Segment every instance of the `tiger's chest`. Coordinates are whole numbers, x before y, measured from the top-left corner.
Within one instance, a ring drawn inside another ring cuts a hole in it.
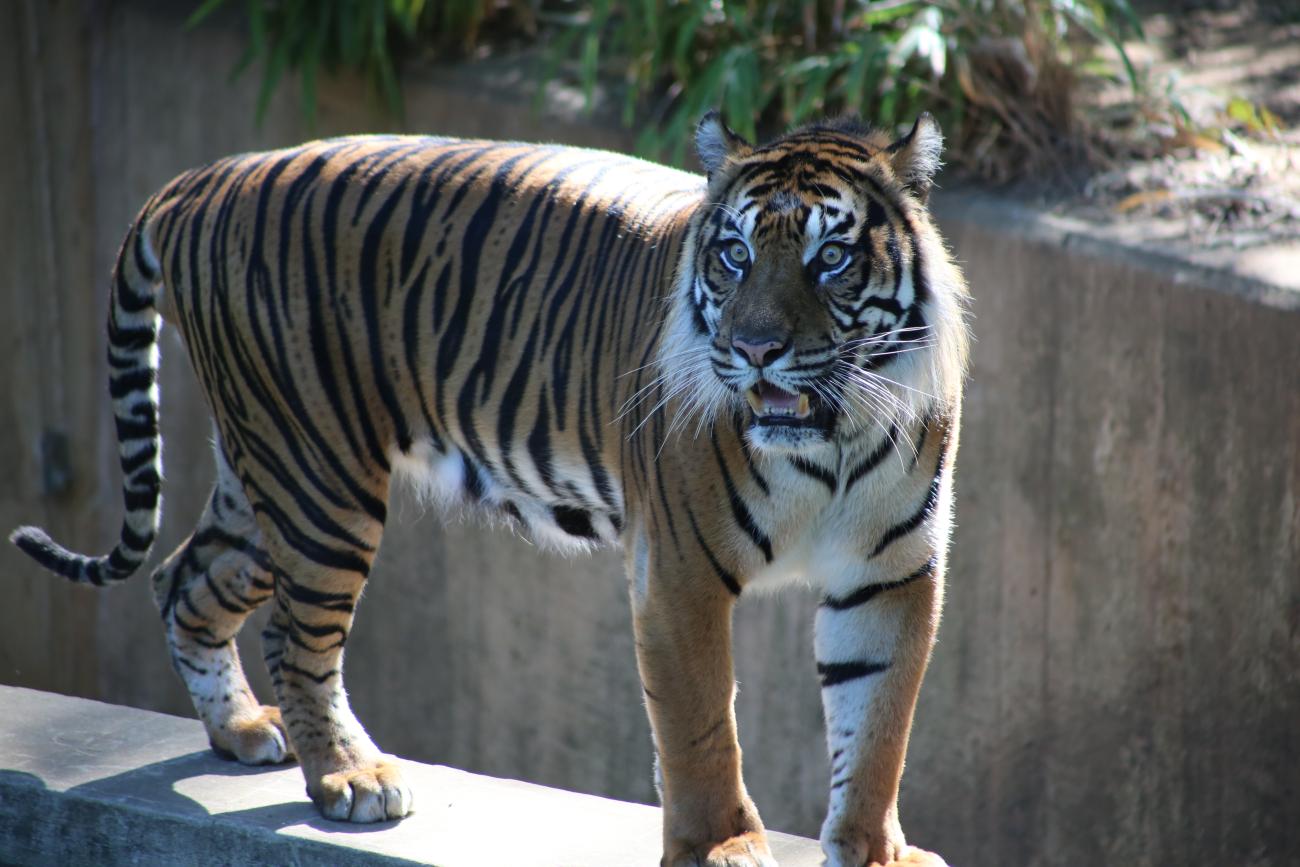
[[[751,489],[744,491],[751,526],[732,533],[732,541],[744,571],[750,576],[746,590],[771,590],[794,582],[809,585],[828,595],[840,595],[869,582],[886,582],[914,570],[934,549],[934,534],[947,534],[947,523],[926,521],[936,513],[942,473],[941,447],[919,448],[902,436],[895,441],[882,441],[867,449],[847,449],[808,458],[776,456],[762,462],[768,492],[780,492],[774,497]],[[754,545],[755,533],[761,534],[762,544]]]

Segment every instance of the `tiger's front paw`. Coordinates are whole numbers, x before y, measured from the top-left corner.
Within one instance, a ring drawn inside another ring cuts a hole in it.
[[[402,818],[409,814],[413,807],[413,797],[395,761],[386,756],[368,765],[326,774],[313,785],[309,783],[308,794],[324,817],[332,820],[359,823],[370,823]]]
[[[697,846],[678,846],[675,851],[666,853],[661,863],[662,867],[778,867],[769,849],[763,832],[748,832],[730,838],[720,843]]]
[[[912,852],[923,852],[907,845],[897,820],[892,818],[868,831],[861,827],[827,827],[823,829],[821,844],[826,856],[825,867],[883,867],[897,863],[913,864],[909,859]]]
[[[948,867],[947,861],[935,853],[920,849],[913,846],[904,846],[903,854],[894,861],[889,863],[888,867]]]

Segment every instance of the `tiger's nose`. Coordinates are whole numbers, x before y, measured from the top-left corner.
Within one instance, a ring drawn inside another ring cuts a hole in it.
[[[790,340],[761,339],[752,339],[737,336],[733,339],[732,345],[735,350],[747,357],[752,365],[758,367],[764,367],[774,362],[783,355],[790,344]]]

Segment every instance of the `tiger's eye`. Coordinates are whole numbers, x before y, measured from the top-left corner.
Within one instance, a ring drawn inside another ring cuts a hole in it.
[[[827,266],[834,267],[842,263],[846,255],[843,247],[838,244],[831,243],[823,246],[820,251],[820,259],[823,264]]]
[[[727,249],[728,257],[733,264],[740,265],[746,263],[749,259],[749,252],[748,247],[743,243],[738,241],[732,243]]]

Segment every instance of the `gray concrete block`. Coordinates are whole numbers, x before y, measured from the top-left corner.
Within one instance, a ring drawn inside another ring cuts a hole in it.
[[[307,799],[298,767],[250,768],[221,760],[210,752],[201,724],[193,720],[13,687],[0,686],[0,864],[191,865],[265,864],[434,865],[438,867],[654,867],[661,857],[659,809],[407,761],[402,764],[417,795],[416,812],[402,821],[360,827],[321,819]],[[810,867],[822,861],[815,841],[773,833],[773,852],[784,867]]]

